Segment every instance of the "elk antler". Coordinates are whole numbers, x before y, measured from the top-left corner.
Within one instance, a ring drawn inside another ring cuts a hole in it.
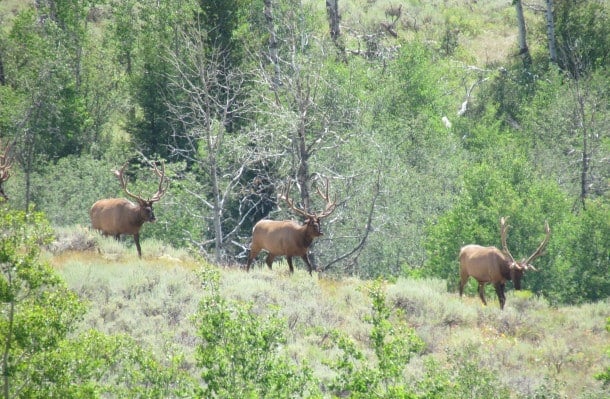
[[[285,200],[292,210],[306,218],[315,218],[320,219],[324,218],[328,216],[335,210],[336,206],[336,200],[331,202],[329,195],[329,182],[327,177],[326,179],[326,183],[324,186],[324,191],[321,190],[319,186],[316,187],[316,191],[321,198],[325,200],[326,204],[325,209],[319,213],[309,213],[304,209],[296,207],[293,200],[289,196],[291,184],[289,180],[286,190],[282,193],[281,197]]]
[[[550,228],[547,221],[545,221],[545,237],[538,247],[536,251],[523,263],[525,267],[531,268],[533,270],[537,270],[529,263],[531,262],[544,253],[545,248],[550,238],[550,232],[551,234]]]
[[[516,267],[517,263],[514,259],[514,258],[508,249],[506,240],[507,238],[507,232],[510,227],[506,223],[508,217],[501,217],[500,221],[501,227],[501,238],[503,250],[506,254],[506,255],[510,257],[511,263],[511,267]]]
[[[164,196],[169,185],[169,181],[165,177],[165,172],[164,163],[162,163],[162,172],[157,168],[155,163],[152,164],[154,173],[160,178],[158,190],[148,201],[143,199],[142,197],[131,193],[127,188],[127,179],[124,175],[124,171],[129,162],[126,162],[119,170],[115,170],[114,173],[117,177],[125,193],[132,198],[141,203],[144,202],[157,202]]]
[[[291,181],[289,180],[287,184],[287,186],[283,193],[282,192],[281,196],[286,202],[290,207],[292,210],[306,218],[312,218],[316,215],[309,213],[303,209],[302,208],[298,208],[294,205],[294,201],[289,197],[289,194],[291,186]]]
[[[165,194],[169,186],[169,180],[165,176],[165,169],[164,162],[162,162],[162,171],[159,171],[155,163],[152,164],[154,173],[159,177],[159,184],[157,192],[153,196],[150,200],[152,202],[156,202],[160,200]]]
[[[0,156],[0,183],[7,181],[11,175],[10,170],[12,166],[12,160],[9,158],[8,153],[10,149],[11,145],[9,143],[4,149],[3,153]]]
[[[336,205],[336,198],[331,202],[329,198],[329,182],[328,178],[325,178],[326,182],[324,186],[324,193],[321,191],[319,186],[316,187],[317,191],[321,198],[325,200],[326,204],[325,210],[316,215],[320,219],[325,218],[334,212]]]
[[[125,193],[130,197],[140,202],[144,201],[142,197],[132,194],[127,188],[127,179],[124,175],[124,171],[128,164],[128,162],[127,162],[118,170],[114,170],[113,172],[117,177],[119,180],[121,186]]]

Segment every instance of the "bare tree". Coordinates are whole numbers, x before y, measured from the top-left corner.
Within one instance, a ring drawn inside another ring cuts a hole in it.
[[[513,5],[515,6],[516,12],[519,35],[519,55],[521,56],[524,63],[525,67],[529,67],[531,64],[531,56],[527,45],[526,34],[526,26],[523,11],[522,0],[513,0]]]
[[[600,110],[607,106],[601,98],[603,97],[592,93],[591,82],[584,82],[579,79],[573,79],[569,85],[574,97],[573,122],[572,130],[575,134],[575,140],[574,147],[580,149],[569,154],[578,154],[578,167],[579,195],[578,200],[575,204],[575,208],[579,207],[586,209],[586,200],[592,195],[602,195],[610,189],[607,184],[610,168],[610,159],[607,153],[604,153],[602,143],[609,136],[604,126],[607,126],[608,120]]]
[[[221,51],[208,48],[205,42],[206,33],[196,26],[178,32],[183,45],[178,51],[170,51],[169,61],[175,72],[170,76],[170,87],[174,94],[167,102],[176,127],[174,135],[176,144],[172,149],[173,154],[184,160],[191,170],[195,171],[203,183],[198,186],[209,187],[209,192],[190,192],[202,205],[204,211],[192,215],[210,220],[213,230],[209,237],[193,237],[191,242],[205,252],[213,247],[217,264],[227,260],[227,249],[256,206],[240,206],[236,221],[234,214],[229,212],[230,202],[242,191],[246,189],[243,181],[245,174],[259,163],[262,156],[259,150],[264,150],[265,146],[249,145],[256,142],[257,131],[235,131],[236,122],[251,108],[247,98],[249,75],[241,70],[225,68]]]
[[[340,170],[332,164],[318,162],[324,155],[333,154],[339,157],[341,147],[352,130],[347,127],[358,120],[357,114],[350,114],[350,108],[338,102],[338,85],[333,82],[333,78],[319,61],[330,43],[314,35],[301,21],[308,20],[298,13],[307,13],[301,4],[275,11],[275,21],[282,36],[277,39],[282,45],[278,52],[278,64],[281,69],[281,81],[279,85],[274,84],[275,74],[264,67],[260,68],[259,76],[264,80],[264,86],[270,88],[269,97],[261,97],[260,104],[265,104],[268,118],[274,124],[268,129],[282,132],[285,136],[274,141],[276,154],[285,154],[286,164],[281,165],[284,169],[279,172],[295,182],[300,198],[295,197],[298,206],[307,212],[311,212],[317,205],[313,203],[316,199],[311,193],[312,184],[321,177],[330,177],[338,191],[342,185],[365,180],[342,175]],[[359,255],[366,243],[366,238],[371,230],[368,228],[346,238],[344,248],[353,243],[355,248],[341,251],[341,256],[335,252],[325,250],[325,265],[318,265],[315,257],[311,257],[314,267],[322,270],[341,260],[348,262]],[[338,238],[332,230],[333,224],[342,218],[341,208],[347,207],[346,200],[337,205],[338,211],[328,223],[328,228],[323,240],[317,241],[314,246],[327,245]],[[371,208],[374,209],[376,196],[361,191],[371,189],[368,185],[358,190],[364,198],[373,197]],[[359,226],[372,224],[368,222],[353,222]],[[373,211],[363,217],[368,219]],[[315,57],[319,51],[320,57]]]
[[[273,78],[273,85],[276,89],[278,85],[279,87],[281,77],[280,74],[280,69],[278,55],[278,44],[275,26],[275,23],[273,11],[273,5],[272,0],[264,0],[264,14],[267,25],[267,29],[269,33],[269,39],[268,43],[269,51],[269,61],[273,64],[275,75]]]

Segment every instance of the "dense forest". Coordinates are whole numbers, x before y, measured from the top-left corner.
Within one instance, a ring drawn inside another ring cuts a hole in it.
[[[494,390],[492,375],[478,375],[487,391],[449,393],[455,386],[442,384],[442,366],[427,363],[422,385],[413,390],[392,385],[403,371],[396,365],[422,353],[425,345],[405,323],[386,324],[395,314],[388,309],[380,281],[441,280],[444,292],[457,293],[459,276],[458,252],[466,243],[501,247],[500,218],[508,220],[507,246],[516,258],[529,258],[545,236],[545,222],[551,227],[549,243],[525,277],[522,288],[549,307],[602,304],[601,316],[609,317],[610,269],[610,4],[602,0],[433,0],[30,0],[0,0],[0,162],[10,162],[10,175],[0,180],[8,199],[2,202],[3,307],[18,298],[10,289],[16,278],[23,279],[23,299],[42,286],[59,287],[37,297],[44,308],[58,295],[63,299],[49,312],[58,324],[82,318],[85,310],[51,270],[36,270],[37,259],[65,229],[81,232],[90,228],[89,208],[99,199],[127,196],[114,171],[124,167],[129,192],[149,200],[161,185],[152,165],[162,165],[170,186],[155,204],[156,222],[143,225],[143,258],[151,257],[147,239],[157,247],[187,252],[197,263],[236,270],[245,267],[253,226],[261,219],[301,219],[291,208],[320,213],[331,198],[335,211],[321,221],[324,234],[311,246],[311,261],[325,278],[377,281],[365,289],[374,309],[366,340],[377,359],[377,369],[351,370],[363,355],[346,336],[324,333],[344,356],[329,366],[338,377],[319,392],[307,370],[282,357],[242,359],[245,368],[265,363],[275,379],[261,383],[273,391],[243,390],[253,397],[368,397],[366,387],[377,386],[378,397],[531,397],[533,391]],[[107,365],[121,369],[121,356],[136,362],[114,377],[155,389],[114,393],[121,397],[232,397],[219,387],[235,384],[223,362],[200,376],[206,387],[193,391],[180,359],[165,359],[173,366],[162,370],[150,354],[92,331],[72,349],[73,355],[109,352]],[[197,364],[222,358],[211,348],[230,344],[206,333],[231,314],[236,318],[223,325],[226,334],[262,332],[252,349],[273,355],[284,343],[278,315],[256,320],[250,311],[220,296],[219,276],[206,267],[201,271],[207,296],[197,310],[199,334],[209,346],[197,348]],[[9,372],[25,373],[38,362],[61,365],[62,357],[49,355],[11,370],[11,363],[25,354],[10,350],[13,318],[4,319],[3,397],[49,397],[8,384]],[[82,383],[77,395],[66,386],[68,397],[99,397],[99,387]],[[60,349],[67,328],[35,344]],[[461,313],[457,321],[443,319],[443,328],[473,322],[473,315]],[[234,353],[244,352],[247,339],[231,343]],[[94,380],[95,367],[77,372]],[[35,333],[14,336],[32,344]],[[25,386],[45,377],[32,372]],[[486,287],[489,303],[497,300],[492,287]],[[14,264],[24,265],[26,272],[12,274]],[[460,377],[475,377],[465,364]],[[478,288],[471,282],[465,292],[474,296]],[[120,244],[135,252],[130,237]],[[228,379],[213,385],[220,374]],[[261,256],[254,269],[265,266]],[[306,268],[299,258],[296,269]]]

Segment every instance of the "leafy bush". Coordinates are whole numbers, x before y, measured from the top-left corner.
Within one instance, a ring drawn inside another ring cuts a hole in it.
[[[86,306],[55,272],[50,266],[40,261],[40,247],[52,241],[51,228],[41,213],[8,210],[3,203],[0,219],[0,306],[2,310],[0,320],[0,338],[2,345],[0,368],[2,377],[1,388],[2,397],[37,398],[61,397],[80,398],[94,398],[106,395],[129,398],[160,398],[175,396],[189,386],[190,380],[179,368],[180,356],[173,357],[166,365],[160,364],[149,351],[137,345],[133,339],[123,336],[108,336],[94,330],[72,336],[86,311]]]
[[[55,397],[62,398],[95,398],[100,397],[133,398],[151,398],[185,397],[193,390],[193,381],[181,368],[181,356],[171,357],[165,365],[160,363],[149,351],[138,345],[134,339],[125,335],[106,335],[95,330],[90,330],[68,340],[62,341],[55,350],[36,354],[27,365],[29,384],[23,389],[21,397],[34,399]]]
[[[384,290],[380,281],[375,281],[368,288],[368,293],[372,303],[372,312],[364,319],[372,326],[369,336],[370,344],[375,355],[376,362],[370,363],[366,356],[348,336],[337,331],[331,332],[333,343],[340,352],[339,358],[327,362],[337,375],[329,385],[330,389],[338,395],[349,394],[349,398],[388,398],[411,397],[409,385],[404,382],[403,374],[406,366],[414,355],[420,353],[424,350],[425,344],[409,326],[403,320],[394,320],[391,308],[387,306]]]
[[[85,226],[90,225],[89,210],[95,201],[104,198],[116,197],[121,191],[118,181],[111,171],[119,166],[105,160],[98,160],[86,155],[78,157],[74,156],[62,158],[56,164],[50,163],[45,166],[43,173],[37,174],[32,177],[32,200],[39,209],[43,210],[52,224],[58,226],[64,226],[78,224]]]
[[[564,222],[557,225],[548,250],[550,256],[545,261],[539,272],[527,278],[535,291],[544,293],[553,303],[576,304],[599,300],[610,297],[610,282],[608,278],[610,271],[610,206],[602,200],[593,200],[588,202],[587,208],[578,214],[566,217]]]
[[[2,391],[6,397],[20,396],[24,390],[35,388],[28,374],[28,365],[32,358],[42,353],[53,351],[75,326],[76,321],[80,319],[85,312],[85,308],[48,265],[39,261],[40,245],[50,242],[52,236],[49,225],[41,213],[28,213],[21,211],[12,211],[7,208],[6,203],[1,203],[2,209],[0,213],[0,265],[1,269],[0,282],[0,304],[1,308],[0,329],[0,338],[2,342],[2,361],[0,365],[2,378]],[[48,367],[42,363],[41,367]]]
[[[201,342],[197,348],[197,366],[201,367],[204,385],[197,390],[198,397],[209,397],[291,398],[314,397],[320,396],[315,380],[309,367],[304,364],[296,364],[282,353],[282,348],[286,341],[286,322],[278,317],[275,309],[266,315],[260,315],[253,312],[251,303],[245,303],[224,298],[219,291],[219,272],[205,267],[199,271],[207,293],[200,303],[198,312],[194,317]]]
[[[603,382],[605,386],[610,385],[610,366],[608,366],[605,370],[597,374],[596,374],[595,378]],[[606,321],[606,329],[610,334],[610,316]],[[610,347],[607,352],[608,356],[610,356]]]

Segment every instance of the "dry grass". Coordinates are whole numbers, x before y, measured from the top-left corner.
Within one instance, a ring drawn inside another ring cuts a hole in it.
[[[477,297],[460,298],[455,294],[446,292],[444,282],[436,280],[400,280],[384,283],[388,304],[405,318],[427,345],[426,353],[406,365],[405,375],[418,376],[425,358],[431,357],[441,362],[453,362],[456,353],[467,353],[486,370],[504,370],[497,375],[511,390],[514,397],[531,397],[538,390],[550,390],[565,397],[601,398],[608,394],[592,376],[610,362],[604,352],[609,345],[608,334],[604,329],[605,318],[610,316],[610,302],[571,307],[553,308],[540,298],[508,292],[506,310],[500,311],[495,297],[489,298],[490,305],[484,308]],[[82,329],[95,328],[108,333],[126,332],[161,356],[168,353],[185,353],[184,367],[195,373],[193,355],[197,340],[191,317],[205,291],[195,272],[202,264],[184,254],[177,255],[169,250],[171,261],[150,247],[150,255],[139,261],[134,249],[123,246],[123,251],[115,260],[95,251],[70,251],[48,256],[69,284],[82,298],[90,301],[91,308],[83,323]],[[325,348],[330,330],[341,330],[354,339],[366,353],[372,354],[368,347],[370,326],[363,318],[372,310],[366,287],[370,282],[353,278],[341,280],[309,275],[300,269],[290,276],[284,263],[276,263],[273,270],[258,267],[248,273],[238,268],[217,268],[221,276],[221,294],[227,298],[253,303],[255,312],[269,312],[269,305],[277,308],[281,317],[285,319],[289,340],[285,349],[291,357],[308,360],[318,378],[329,378],[330,372],[324,361],[336,354]]]
[[[458,36],[461,58],[480,67],[504,62],[517,52],[517,28],[515,10],[510,1],[500,0],[475,1],[471,0],[438,0],[428,1],[406,0],[350,0],[340,2],[343,32],[348,38],[358,32],[370,32],[378,29],[381,23],[392,22],[392,17],[385,14],[390,9],[402,5],[400,18],[396,24],[398,36],[404,39],[417,38],[438,46],[437,42],[445,29],[456,30]],[[544,1],[529,2],[525,10],[529,31],[542,22],[542,14],[531,11],[534,7],[543,9]],[[530,47],[535,49],[536,43],[530,37]]]

